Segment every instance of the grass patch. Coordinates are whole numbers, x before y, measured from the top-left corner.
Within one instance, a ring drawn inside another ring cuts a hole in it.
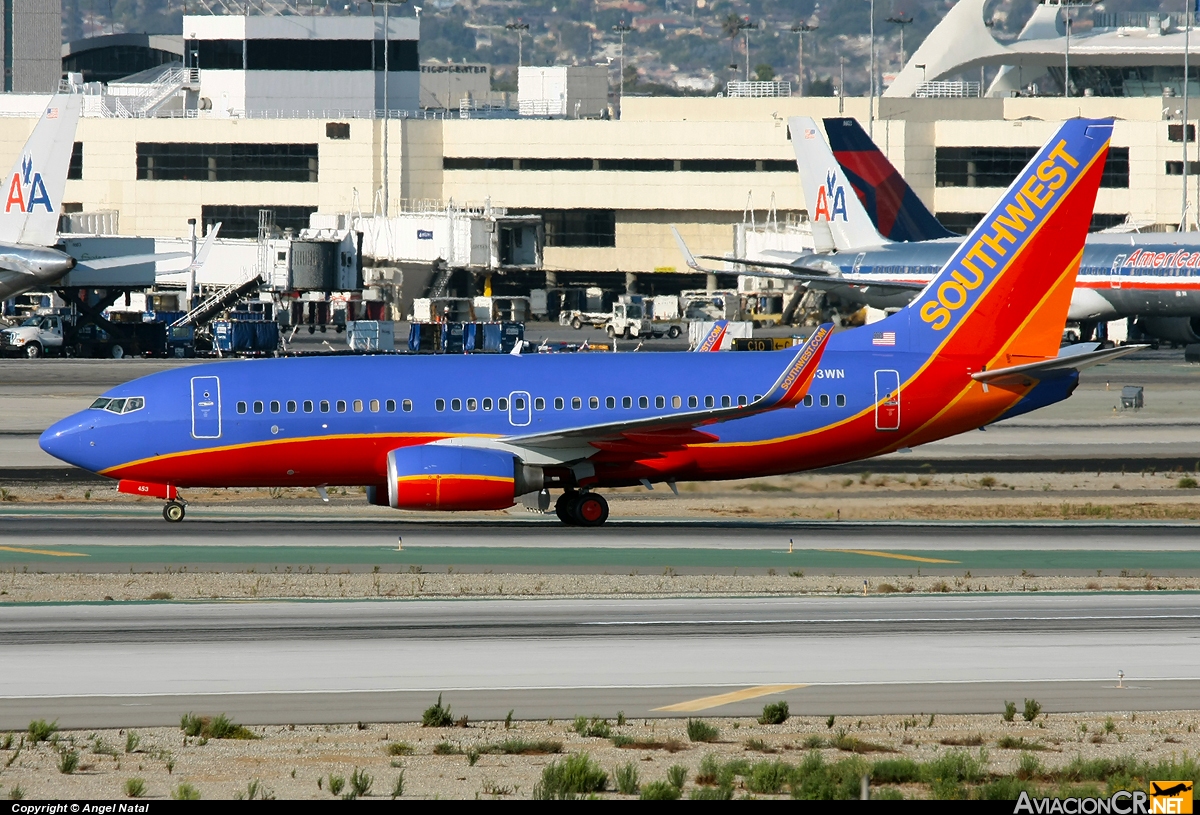
[[[1004,704],[1004,712],[1002,716],[1003,721],[1008,722],[1014,721],[1016,710],[1016,706],[1015,702],[1005,701]]]
[[[898,758],[896,759],[885,759],[874,762],[871,766],[870,775],[872,782],[879,784],[889,783],[896,784],[913,783],[921,779],[921,766],[916,762],[907,758]]]
[[[764,705],[762,713],[758,720],[759,724],[770,725],[776,725],[783,724],[790,716],[789,707],[787,701],[781,701]]]
[[[350,779],[350,789],[345,797],[349,800],[355,800],[361,797],[365,797],[369,795],[373,782],[373,777],[365,771],[356,767],[352,773]]]
[[[1039,741],[1026,741],[1024,737],[1003,736],[997,742],[997,747],[1001,749],[1023,750],[1030,751],[1044,751],[1049,749],[1046,745]]]
[[[564,745],[560,741],[544,739],[538,740],[531,740],[519,738],[512,738],[501,742],[483,745],[478,748],[479,754],[532,755],[560,754]]]
[[[1036,699],[1024,699],[1024,707],[1022,715],[1024,720],[1031,723],[1041,712],[1042,707]]]
[[[577,753],[552,762],[544,768],[541,779],[534,787],[532,797],[536,800],[570,799],[583,794],[605,791],[608,781],[608,775],[587,753]]]
[[[616,735],[611,738],[612,743],[615,747],[625,749],[654,750],[662,750],[673,753],[687,749],[686,745],[677,739],[671,737],[665,741],[660,741],[648,739],[638,739],[624,735]]]
[[[450,706],[443,707],[442,702],[442,696],[440,693],[435,705],[428,708],[423,712],[422,719],[422,727],[449,727],[453,725],[454,721]]]
[[[715,742],[719,737],[719,729],[701,719],[692,719],[688,718],[686,729],[689,741],[695,742],[708,743]]]
[[[680,798],[681,794],[679,789],[667,781],[655,781],[649,783],[642,787],[640,795],[640,800],[653,800],[657,801],[668,800],[676,800]]]
[[[123,788],[126,797],[133,798],[140,798],[144,796],[145,792],[145,783],[142,778],[128,778],[124,783]]]
[[[78,769],[80,761],[80,754],[74,750],[64,750],[59,754],[58,766],[59,772],[63,774],[72,774]]]
[[[840,728],[835,737],[828,741],[828,746],[846,752],[861,754],[876,752],[896,752],[893,748],[883,745],[863,740],[847,734],[844,728]]]
[[[200,800],[201,796],[199,790],[191,784],[185,782],[178,785],[170,794],[170,799],[182,801],[187,800]]]
[[[758,762],[752,765],[749,772],[745,777],[745,784],[747,789],[752,792],[762,794],[779,794],[785,786],[791,782],[795,769],[792,765],[777,760]]]
[[[577,734],[584,737],[605,738],[609,738],[612,733],[611,727],[606,719],[602,719],[594,717],[589,720],[588,717],[580,716],[575,719],[573,727]]]
[[[775,748],[770,746],[760,739],[754,738],[746,740],[745,745],[746,749],[762,753],[771,754],[778,752]]]
[[[639,774],[636,767],[631,761],[621,766],[614,771],[614,778],[618,793],[625,795],[634,795],[638,793],[639,789]]]
[[[31,743],[36,744],[40,742],[49,740],[52,735],[57,731],[57,720],[49,723],[41,719],[31,721],[28,727],[28,735]]]
[[[173,595],[171,593],[163,591],[157,591],[150,594],[147,598],[149,600],[155,600],[160,601],[173,599]]]
[[[410,744],[406,742],[392,742],[387,745],[385,749],[386,754],[390,756],[408,756],[414,754],[415,748]]]
[[[247,740],[256,740],[261,738],[244,726],[236,723],[223,714],[212,717],[198,717],[190,713],[182,716],[180,728],[188,736],[206,739]],[[127,738],[127,748],[129,743]]]
[[[433,747],[433,755],[463,755],[464,751],[460,746],[447,741],[443,741]]]

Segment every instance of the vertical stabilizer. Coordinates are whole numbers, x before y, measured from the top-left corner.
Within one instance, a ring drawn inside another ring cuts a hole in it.
[[[51,246],[55,244],[64,190],[73,150],[76,128],[82,105],[82,96],[54,95],[4,181],[5,204],[0,214],[0,243]]]
[[[907,242],[957,237],[938,221],[854,118],[824,118],[824,125],[834,157],[845,173],[877,230],[889,240]]]
[[[816,123],[811,117],[791,117],[788,122],[808,213],[815,230],[828,228],[837,251],[850,251],[866,247],[880,246],[888,242],[877,230],[821,135]]]

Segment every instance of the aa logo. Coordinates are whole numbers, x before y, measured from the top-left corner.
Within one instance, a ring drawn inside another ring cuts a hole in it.
[[[840,185],[835,185],[836,177],[833,172],[828,172],[825,185],[818,188],[817,198],[814,209],[813,221],[833,221],[840,213],[841,220],[848,221],[844,188]]]
[[[1160,813],[1164,815],[1190,815],[1193,811],[1193,781],[1152,781],[1149,790],[1150,807],[1149,812],[1153,815]]]

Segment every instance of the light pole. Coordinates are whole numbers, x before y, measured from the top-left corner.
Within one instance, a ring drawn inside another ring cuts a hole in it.
[[[1063,10],[1065,25],[1065,33],[1066,37],[1065,46],[1064,69],[1064,94],[1067,99],[1071,96],[1070,90],[1069,67],[1069,57],[1071,26],[1071,20],[1069,12],[1069,6],[1064,3]]]
[[[902,16],[891,16],[885,21],[899,26],[900,32],[900,70],[904,68],[906,56],[904,42],[904,31],[906,26],[912,24],[914,20],[912,17],[905,18]]]
[[[798,58],[799,72],[798,70],[799,88],[799,96],[804,96],[804,86],[805,82],[804,69],[804,53],[803,42],[804,34],[814,32],[820,27],[817,25],[811,25],[806,22],[802,22],[796,24],[791,27],[791,31],[797,34],[799,42]]]
[[[523,64],[523,33],[529,30],[529,25],[521,22],[509,23],[505,26],[506,30],[512,31],[516,31],[518,35],[518,70]]]
[[[628,26],[623,19],[619,24],[613,26],[612,30],[620,35],[620,77],[619,81],[618,114],[619,119],[623,103],[624,75],[625,62],[624,59],[624,38],[626,33],[632,30],[632,27]]]
[[[757,27],[757,23],[752,23],[748,18],[739,23],[738,30],[743,32],[746,56],[746,61],[745,78],[748,83],[750,80],[750,63],[749,30]]]
[[[1187,187],[1188,183],[1188,136],[1187,132],[1189,111],[1189,48],[1191,7],[1193,0],[1185,0],[1184,7],[1184,23],[1183,88],[1183,101],[1181,130],[1182,152],[1182,197],[1180,231],[1187,231],[1186,214],[1188,203]]]
[[[383,5],[385,11],[383,33],[383,134],[382,142],[383,158],[383,208],[385,217],[389,216],[389,177],[390,173],[389,158],[389,132],[390,102],[388,94],[390,30],[390,6],[393,2],[404,3],[408,0],[376,0]],[[414,6],[418,20],[421,9]],[[375,2],[372,2],[372,15],[374,18]]]
[[[870,20],[870,72],[871,70],[870,83],[869,120],[869,135],[873,138],[874,105],[876,82],[876,58],[874,22],[875,18],[874,10],[875,6],[874,0],[870,0],[870,8],[869,12]]]

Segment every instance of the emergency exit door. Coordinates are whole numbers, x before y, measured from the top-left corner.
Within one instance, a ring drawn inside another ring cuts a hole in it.
[[[900,385],[898,372],[894,370],[876,370],[875,375],[875,419],[876,429],[880,431],[894,431],[900,428]]]
[[[520,391],[515,391],[510,393],[509,402],[509,414],[510,424],[517,426],[528,426],[531,422],[531,412],[530,397],[528,392]]]
[[[221,433],[220,398],[219,381],[217,377],[206,376],[191,378],[192,402],[192,434],[194,438],[219,438]]]

